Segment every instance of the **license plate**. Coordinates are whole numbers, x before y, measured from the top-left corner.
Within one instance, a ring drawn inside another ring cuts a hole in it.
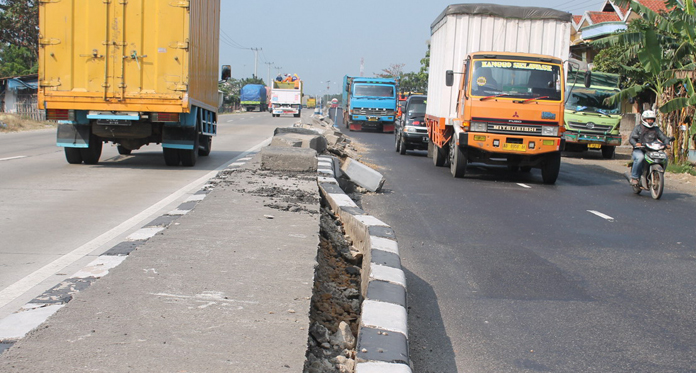
[[[601,144],[588,144],[588,148],[591,149],[601,149]]]
[[[97,122],[98,125],[115,126],[130,126],[132,123],[132,121],[128,120],[105,119],[104,119],[98,119]]]
[[[503,150],[523,151],[526,151],[526,145],[522,144],[516,144],[507,143],[503,144]]]
[[[378,118],[376,117],[368,117],[368,121],[378,121]]]

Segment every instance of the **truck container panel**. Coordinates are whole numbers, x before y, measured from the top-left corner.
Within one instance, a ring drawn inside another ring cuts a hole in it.
[[[453,118],[457,116],[456,105],[462,74],[455,74],[454,84],[449,88],[445,83],[445,72],[451,70],[460,73],[465,59],[470,53],[483,51],[500,52],[513,52],[548,55],[564,60],[568,58],[570,26],[570,13],[545,8],[523,7],[510,7],[493,4],[459,4],[448,6],[431,25],[431,54],[429,75],[434,78],[429,79],[427,115],[442,118]]]
[[[172,112],[189,113],[192,105],[214,111],[218,108],[217,80],[219,51],[219,24],[220,0],[179,1],[163,0],[130,0],[126,1],[62,1],[40,2],[39,10],[40,44],[39,53],[39,102],[40,108],[143,112]]]

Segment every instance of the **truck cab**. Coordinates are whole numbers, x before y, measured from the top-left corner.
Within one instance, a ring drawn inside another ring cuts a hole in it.
[[[346,128],[352,131],[359,131],[364,128],[368,128],[383,132],[393,132],[397,106],[397,83],[395,79],[381,78],[367,78],[344,76],[343,97],[344,121]]]
[[[427,118],[429,136],[434,145],[433,154],[435,164],[440,166],[449,161],[453,176],[463,177],[467,163],[474,162],[495,165],[506,165],[510,170],[541,168],[543,181],[549,184],[555,183],[560,167],[560,153],[563,148],[561,136],[563,119],[564,78],[563,61],[550,56],[520,53],[492,52],[479,52],[468,55],[463,66],[456,109],[458,117],[448,122],[435,118]],[[452,86],[454,72],[448,71],[446,75],[447,85]]]
[[[621,145],[620,124],[621,120],[620,103],[609,104],[606,99],[621,91],[618,86],[619,76],[615,74],[593,72],[588,77],[588,85],[583,85],[585,72],[581,71],[569,73],[568,83],[569,87],[569,96],[565,106],[565,131],[562,136],[566,142],[566,151],[574,151],[579,152],[589,150],[601,150],[604,159],[613,159],[615,152],[615,147]]]

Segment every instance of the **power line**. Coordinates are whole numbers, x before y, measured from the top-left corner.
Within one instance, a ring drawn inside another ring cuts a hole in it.
[[[571,12],[575,10],[584,9],[586,8],[589,7],[582,4],[597,4],[597,5],[605,3],[602,1],[603,2],[598,2],[595,0],[592,0],[577,4],[579,6],[571,8],[570,8],[567,10]]]

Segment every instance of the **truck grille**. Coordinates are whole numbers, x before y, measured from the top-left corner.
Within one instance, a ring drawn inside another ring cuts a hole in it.
[[[589,132],[604,134],[604,133],[609,132],[613,129],[613,125],[602,125],[591,122],[586,123],[574,122],[568,122],[569,129],[574,130],[581,130]]]
[[[529,125],[509,124],[487,123],[487,129],[489,133],[505,134],[524,135],[542,135],[542,126],[536,125]]]
[[[353,110],[353,114],[356,115],[382,116],[393,116],[394,114],[394,110],[383,109],[367,108],[354,108]]]

